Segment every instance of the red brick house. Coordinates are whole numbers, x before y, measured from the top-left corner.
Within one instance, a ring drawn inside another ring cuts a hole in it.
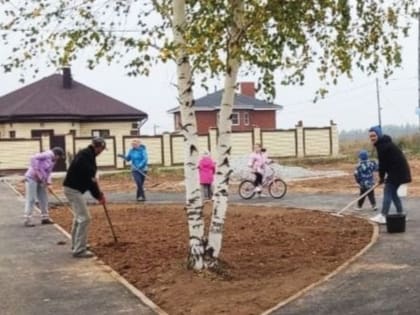
[[[263,129],[276,129],[276,111],[281,110],[283,106],[270,103],[255,98],[255,91],[254,82],[240,82],[240,93],[235,95],[233,107],[232,126],[232,131],[250,131],[255,127],[259,127]],[[217,126],[217,120],[221,102],[223,90],[220,90],[195,100],[197,127],[199,134],[207,134],[209,129]],[[180,111],[179,106],[167,111],[174,116],[174,130],[180,130]]]

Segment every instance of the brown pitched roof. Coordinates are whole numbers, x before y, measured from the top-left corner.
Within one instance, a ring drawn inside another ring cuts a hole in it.
[[[125,121],[142,120],[147,118],[147,114],[128,105],[84,85],[76,81],[72,81],[70,88],[63,88],[63,76],[60,74],[54,74],[1,97],[0,98],[0,121],[5,122],[51,120],[58,121]]]

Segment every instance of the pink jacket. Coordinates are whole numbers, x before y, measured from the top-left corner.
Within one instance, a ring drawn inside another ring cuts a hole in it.
[[[251,152],[249,159],[248,166],[252,168],[253,172],[257,172],[263,174],[264,172],[265,167],[267,159],[265,154],[253,152],[252,154]]]
[[[53,150],[49,150],[44,152],[38,153],[33,156],[30,161],[30,166],[26,172],[24,177],[37,181],[37,182],[51,184],[51,175],[55,162],[53,161],[54,155]]]
[[[215,170],[215,164],[213,160],[208,156],[204,156],[199,162],[199,172],[200,184],[212,184],[213,182]]]

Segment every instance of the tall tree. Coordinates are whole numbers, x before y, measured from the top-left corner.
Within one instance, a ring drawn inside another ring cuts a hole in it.
[[[341,75],[351,76],[354,71],[360,70],[368,74],[382,72],[385,77],[390,77],[393,68],[401,64],[400,36],[407,34],[410,24],[408,17],[416,10],[416,0],[327,0],[289,1],[267,0],[221,0],[103,1],[87,0],[55,2],[51,0],[27,1],[20,7],[16,7],[8,1],[0,1],[4,14],[0,27],[3,31],[3,38],[6,43],[8,35],[18,32],[24,35],[7,62],[2,64],[5,71],[31,64],[35,56],[46,52],[53,64],[65,64],[71,62],[84,47],[94,54],[88,59],[88,66],[92,67],[102,60],[112,62],[119,59],[128,60],[126,65],[129,75],[147,75],[155,60],[176,59],[178,68],[178,88],[185,145],[185,174],[187,182],[187,210],[190,234],[190,265],[196,269],[216,265],[221,251],[222,238],[228,201],[228,186],[230,174],[231,130],[231,119],[238,73],[242,69],[245,75],[251,73],[259,75],[258,86],[272,100],[276,93],[275,84],[305,84],[305,71],[312,64],[315,68],[321,85],[316,97],[325,95],[329,84],[335,84]],[[225,76],[224,90],[219,116],[219,132],[215,199],[209,233],[208,242],[204,242],[204,231],[202,217],[202,202],[199,194],[196,164],[197,160],[197,141],[192,92],[194,75],[201,75],[203,85],[209,77]],[[132,33],[126,26],[131,22],[137,26]],[[174,38],[169,38],[169,31],[172,27]]]

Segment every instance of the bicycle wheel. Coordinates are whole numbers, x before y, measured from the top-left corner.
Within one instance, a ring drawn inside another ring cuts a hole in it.
[[[251,199],[255,194],[255,186],[252,180],[245,180],[240,183],[238,192],[239,192],[240,197],[244,199]]]
[[[287,184],[281,179],[275,179],[269,184],[268,189],[269,192],[272,197],[276,199],[280,199],[280,198],[284,197],[287,191]]]

